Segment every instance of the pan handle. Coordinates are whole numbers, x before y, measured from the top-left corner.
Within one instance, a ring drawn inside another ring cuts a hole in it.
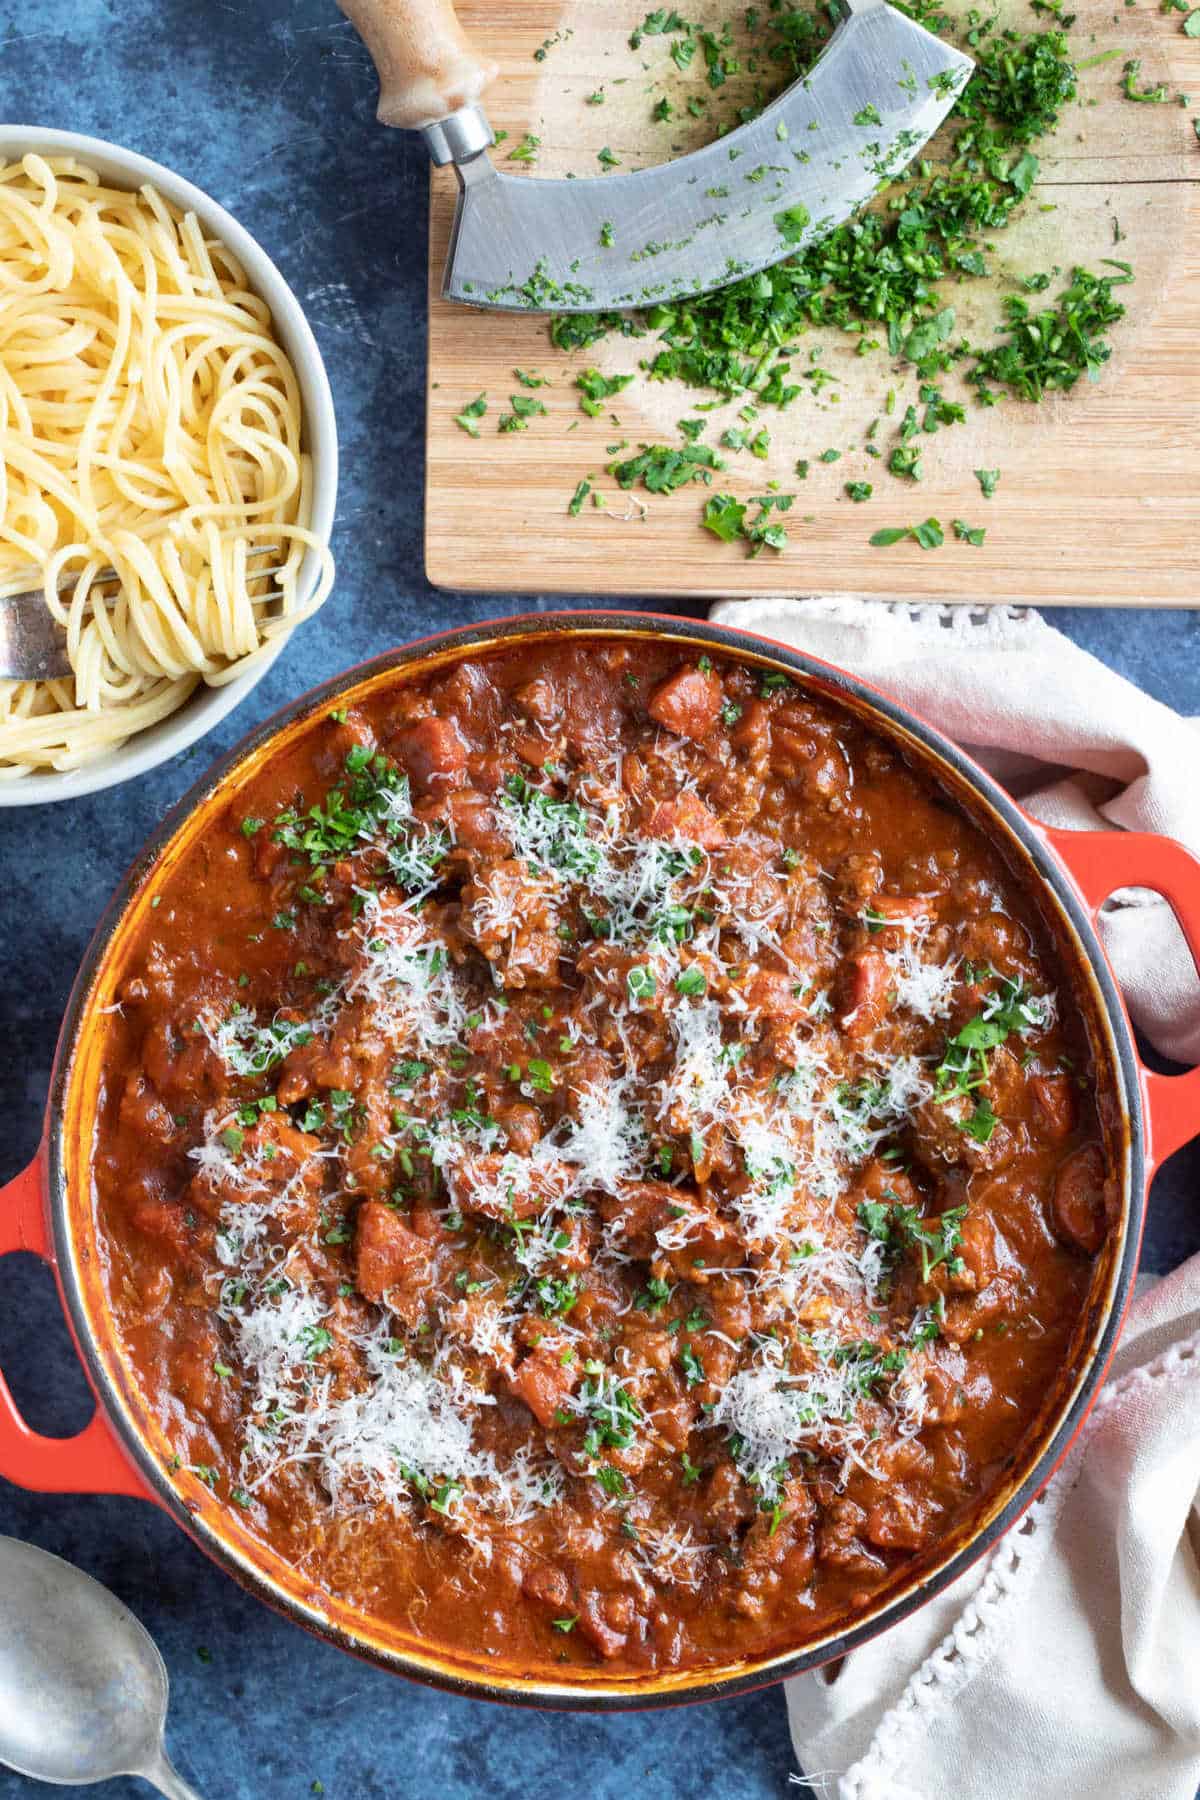
[[[377,117],[383,125],[424,129],[436,162],[457,161],[486,147],[493,138],[475,104],[496,74],[496,65],[484,61],[473,49],[455,15],[452,0],[337,0],[340,7],[365,42],[378,73],[380,89]],[[440,131],[440,125],[459,114],[458,126],[451,132]]]
[[[148,1490],[127,1459],[107,1419],[99,1406],[83,1431],[69,1438],[47,1437],[32,1431],[21,1416],[0,1372],[0,1476],[27,1490],[50,1493],[118,1494],[150,1499]],[[19,1250],[31,1251],[53,1267],[53,1256],[46,1227],[42,1197],[44,1162],[44,1146],[31,1164],[0,1191],[0,1257]]]
[[[1093,832],[1043,828],[1050,843],[1068,867],[1095,919],[1103,902],[1115,889],[1130,886],[1149,888],[1167,901],[1175,914],[1200,974],[1200,859],[1178,841],[1160,835],[1114,831]],[[1200,1134],[1200,1066],[1181,1075],[1165,1076],[1142,1068],[1142,1078],[1149,1126],[1147,1160],[1151,1169],[1159,1166],[1174,1152]]]

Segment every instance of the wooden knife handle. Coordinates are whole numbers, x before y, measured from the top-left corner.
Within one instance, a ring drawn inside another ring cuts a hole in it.
[[[340,7],[364,40],[378,72],[380,93],[377,117],[385,125],[418,129],[439,120],[476,101],[497,73],[495,65],[484,62],[471,46],[458,21],[451,0],[337,0]]]

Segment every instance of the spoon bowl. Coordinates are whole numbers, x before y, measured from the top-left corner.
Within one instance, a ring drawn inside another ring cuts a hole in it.
[[[170,1765],[162,1743],[169,1693],[166,1667],[153,1640],[129,1609],[97,1581],[67,1562],[32,1545],[0,1535],[0,1761],[22,1774],[57,1785],[85,1785],[123,1774],[141,1775],[172,1800],[201,1800]]]

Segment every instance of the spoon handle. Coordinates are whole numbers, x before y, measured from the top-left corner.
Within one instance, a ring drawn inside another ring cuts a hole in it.
[[[155,1787],[168,1800],[203,1800],[203,1796],[189,1783],[181,1777],[168,1758],[164,1748],[160,1745],[154,1760],[145,1767],[136,1772]]]

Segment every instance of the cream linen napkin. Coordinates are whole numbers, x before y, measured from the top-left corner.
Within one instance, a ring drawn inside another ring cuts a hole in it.
[[[1192,1800],[1200,1786],[1200,1256],[1143,1294],[1132,1312],[1109,1380],[1067,1461],[1018,1527],[964,1577],[913,1617],[848,1656],[832,1682],[817,1673],[786,1684],[797,1761],[819,1792],[846,1800],[1133,1800]],[[1033,613],[926,608],[818,600],[722,603],[712,617],[792,644],[876,683],[976,754],[1040,819],[1061,826],[1114,826],[1167,833],[1200,852],[1200,746],[1194,726],[1119,677]],[[1133,1016],[1157,1048],[1182,1062],[1200,1062],[1200,986],[1178,927],[1164,902],[1143,890],[1123,890],[1106,904],[1100,928]]]

